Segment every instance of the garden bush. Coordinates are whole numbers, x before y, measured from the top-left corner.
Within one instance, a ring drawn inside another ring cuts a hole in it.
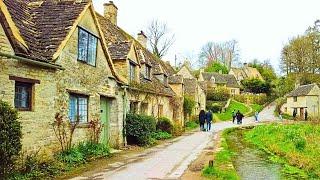
[[[14,162],[19,154],[22,145],[21,144],[21,135],[22,137],[21,129],[21,125],[19,121],[18,120],[18,115],[17,111],[12,108],[9,104],[0,100],[0,155],[0,177],[7,177],[12,170],[13,168]]]
[[[213,101],[209,101],[208,99],[206,107],[207,110],[211,110],[214,114],[215,113],[222,111],[222,108],[225,106],[221,103],[218,103]]]
[[[178,123],[174,123],[173,128],[173,133],[171,133],[175,136],[181,136],[183,134],[184,130],[184,128],[179,124]]]
[[[173,125],[169,119],[164,117],[160,117],[162,118],[159,118],[157,123],[156,128],[159,132],[159,130],[165,132],[166,132],[170,134],[172,134],[173,129]]]
[[[170,133],[161,131],[156,131],[158,132],[153,132],[152,134],[152,138],[156,139],[157,140],[161,140],[168,139],[172,138],[172,135]]]
[[[156,121],[154,117],[150,116],[133,114],[129,113],[128,115],[127,113],[126,124],[126,130],[127,140],[129,144],[147,145],[149,145],[152,141],[151,133],[156,131]]]
[[[212,89],[214,88],[209,88],[207,91],[207,100],[212,101],[226,101],[230,98],[230,94],[228,90],[225,88],[220,88]]]
[[[196,104],[196,103],[192,97],[186,95],[185,97],[184,95],[184,103],[183,105],[184,113],[187,117],[187,115],[191,115],[194,108]]]

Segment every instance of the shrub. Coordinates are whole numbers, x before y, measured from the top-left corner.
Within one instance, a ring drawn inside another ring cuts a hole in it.
[[[196,104],[196,103],[193,99],[193,98],[189,96],[185,96],[184,98],[184,102],[183,107],[185,116],[186,115],[191,115],[194,108]]]
[[[156,131],[156,122],[154,117],[150,116],[133,114],[129,113],[131,114],[127,114],[126,123],[126,132],[128,143],[131,143],[141,145],[147,145],[151,143],[151,134]]]
[[[190,121],[186,122],[185,126],[187,130],[191,130],[197,128],[199,125],[194,121]]]
[[[156,139],[157,140],[161,140],[168,139],[172,138],[172,135],[167,132],[159,131],[157,132],[153,132],[152,134],[152,138]]]
[[[210,110],[214,113],[220,112],[224,106],[220,103],[218,103],[211,101],[207,101],[206,109],[209,110]]]
[[[17,111],[12,108],[9,104],[0,100],[0,155],[0,177],[7,177],[7,176],[11,171],[13,167],[14,162],[16,159],[21,149],[21,135],[22,137],[21,129],[21,125],[19,121],[18,123],[18,115]]]
[[[73,147],[66,151],[64,151],[60,153],[57,155],[57,159],[62,162],[71,165],[76,165],[81,164],[85,162],[85,158],[84,154],[81,153],[78,149],[79,148]]]
[[[209,88],[207,91],[207,100],[214,101],[226,101],[230,98],[230,94],[228,90],[225,88],[220,88],[212,89],[214,88]]]
[[[183,127],[179,124],[178,123],[174,123],[173,128],[173,135],[176,136],[181,136],[182,135],[184,131]]]
[[[90,159],[94,158],[94,159],[102,157],[106,157],[110,154],[109,147],[105,144],[98,143],[94,143],[90,141],[91,142],[83,142],[79,143],[79,144],[77,148],[80,153],[86,158],[84,159]]]
[[[164,117],[160,117],[162,118],[159,118],[156,126],[156,129],[161,131],[166,132],[170,134],[172,134],[173,126],[173,125],[169,119]]]

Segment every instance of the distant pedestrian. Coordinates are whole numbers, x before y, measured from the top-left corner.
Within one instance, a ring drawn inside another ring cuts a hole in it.
[[[242,124],[242,120],[244,116],[238,109],[237,115],[236,113],[237,124]]]
[[[207,126],[206,130],[209,131],[211,130],[211,124],[213,120],[213,115],[210,109],[206,114],[206,120]]]
[[[305,110],[305,121],[309,120],[308,119],[308,113],[306,108]]]
[[[259,122],[258,118],[259,114],[259,113],[260,112],[256,111],[254,116],[255,118],[255,122]]]
[[[236,111],[234,109],[232,112],[233,124],[235,120],[236,118]]]
[[[282,111],[280,109],[279,112],[279,118],[282,122],[283,118],[282,115]]]
[[[206,118],[206,114],[204,110],[201,110],[199,114],[199,118],[200,130],[203,131],[204,130],[204,126]]]
[[[294,109],[293,113],[293,117],[296,118],[297,113],[297,109]]]

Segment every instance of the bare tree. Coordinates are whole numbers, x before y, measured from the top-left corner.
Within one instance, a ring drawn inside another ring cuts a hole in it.
[[[175,39],[174,36],[174,34],[170,33],[166,23],[161,22],[157,20],[153,20],[148,26],[147,30],[147,34],[148,40],[153,52],[157,57],[161,58],[165,55],[166,55],[169,49],[173,44]]]
[[[200,64],[204,66],[213,62],[219,62],[223,64],[227,67],[230,68],[233,63],[237,63],[235,62],[238,61],[239,55],[239,51],[238,42],[235,40],[232,40],[228,41],[219,43],[215,42],[209,42],[204,45],[201,50],[200,55]]]

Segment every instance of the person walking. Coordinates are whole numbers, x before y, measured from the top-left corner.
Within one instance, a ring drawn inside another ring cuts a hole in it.
[[[236,113],[234,109],[232,112],[233,124],[236,118]]]
[[[282,122],[283,118],[282,115],[282,111],[280,109],[279,112],[279,118]]]
[[[255,122],[259,122],[258,118],[259,114],[259,113],[260,112],[256,111],[254,116],[255,118]]]
[[[236,113],[237,124],[242,124],[242,120],[244,116],[238,109],[237,115]]]
[[[297,109],[294,109],[293,113],[293,117],[296,118],[297,113]]]
[[[206,130],[209,131],[211,130],[211,124],[213,119],[213,115],[211,110],[209,110],[206,114],[206,120],[207,126]]]
[[[199,114],[199,121],[200,127],[200,131],[203,131],[204,130],[204,126],[206,117],[206,114],[204,110],[201,110]]]
[[[307,121],[308,117],[308,113],[306,108],[305,110],[305,121]]]

